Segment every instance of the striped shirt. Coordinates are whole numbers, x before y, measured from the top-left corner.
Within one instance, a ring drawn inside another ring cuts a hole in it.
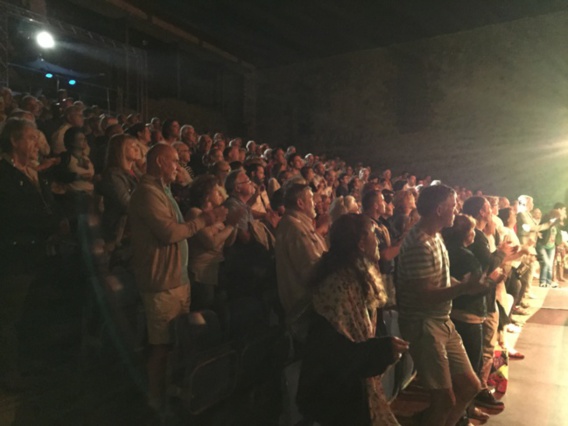
[[[448,254],[442,238],[438,232],[434,237],[422,231],[419,226],[414,226],[404,240],[398,258],[397,275],[398,273],[397,297],[400,317],[407,319],[423,319],[427,318],[442,319],[449,319],[452,304],[451,300],[437,303],[427,303],[420,299],[416,286],[416,281],[434,281],[438,287],[442,288],[451,286]]]

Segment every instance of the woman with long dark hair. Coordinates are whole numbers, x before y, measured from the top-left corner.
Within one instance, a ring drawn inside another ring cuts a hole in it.
[[[380,319],[377,310],[385,304],[387,299],[376,264],[378,260],[378,246],[373,223],[368,217],[356,214],[346,214],[336,220],[330,229],[330,250],[322,256],[315,268],[313,280],[313,314],[306,343],[297,399],[301,411],[306,418],[316,421],[323,425],[399,425],[390,409],[382,388],[380,376],[390,364],[395,363],[408,348],[408,343],[396,337],[377,337],[377,323]]]

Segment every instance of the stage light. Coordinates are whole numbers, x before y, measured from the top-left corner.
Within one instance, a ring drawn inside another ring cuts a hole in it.
[[[72,80],[69,80],[68,84],[69,82],[69,86],[70,85],[72,86],[76,84],[76,80],[70,79]]]
[[[45,31],[40,31],[36,36],[36,40],[39,46],[47,49],[52,48],[55,46],[55,42],[52,35],[49,33]]]
[[[53,78],[53,74],[51,73],[47,73],[46,72],[45,77],[49,79]]]

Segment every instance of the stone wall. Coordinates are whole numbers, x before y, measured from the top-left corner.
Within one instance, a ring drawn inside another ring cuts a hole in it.
[[[380,49],[359,52],[259,72],[257,127],[257,140],[298,146],[302,152],[316,151],[342,155],[353,161],[363,161],[378,168],[389,166],[395,171],[408,170],[418,174],[430,174],[451,184],[465,185],[473,189],[481,188],[485,192],[515,197],[521,193],[534,194],[537,204],[546,209],[555,201],[565,199],[568,177],[568,13],[551,14]]]

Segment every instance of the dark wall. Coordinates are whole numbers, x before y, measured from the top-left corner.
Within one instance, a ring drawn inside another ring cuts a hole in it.
[[[568,12],[536,17],[382,49],[361,52],[259,72],[258,139],[274,143],[293,143],[306,150],[342,155],[352,160],[361,160],[377,167],[389,166],[397,171],[407,169],[419,174],[430,174],[451,184],[466,185],[473,189],[482,188],[485,192],[515,197],[522,193],[531,193],[543,208],[548,208],[554,201],[563,200],[568,184],[568,32]]]
[[[157,45],[148,54],[150,114],[158,115],[164,118],[166,113],[181,120],[188,124],[195,124],[197,132],[214,131],[221,131],[229,135],[243,135],[244,128],[243,105],[244,101],[243,94],[244,80],[243,75],[218,63],[205,61],[198,56],[179,50],[176,45]],[[172,99],[178,99],[172,104],[167,103]],[[155,105],[160,105],[156,111]],[[173,108],[174,104],[178,110]]]

